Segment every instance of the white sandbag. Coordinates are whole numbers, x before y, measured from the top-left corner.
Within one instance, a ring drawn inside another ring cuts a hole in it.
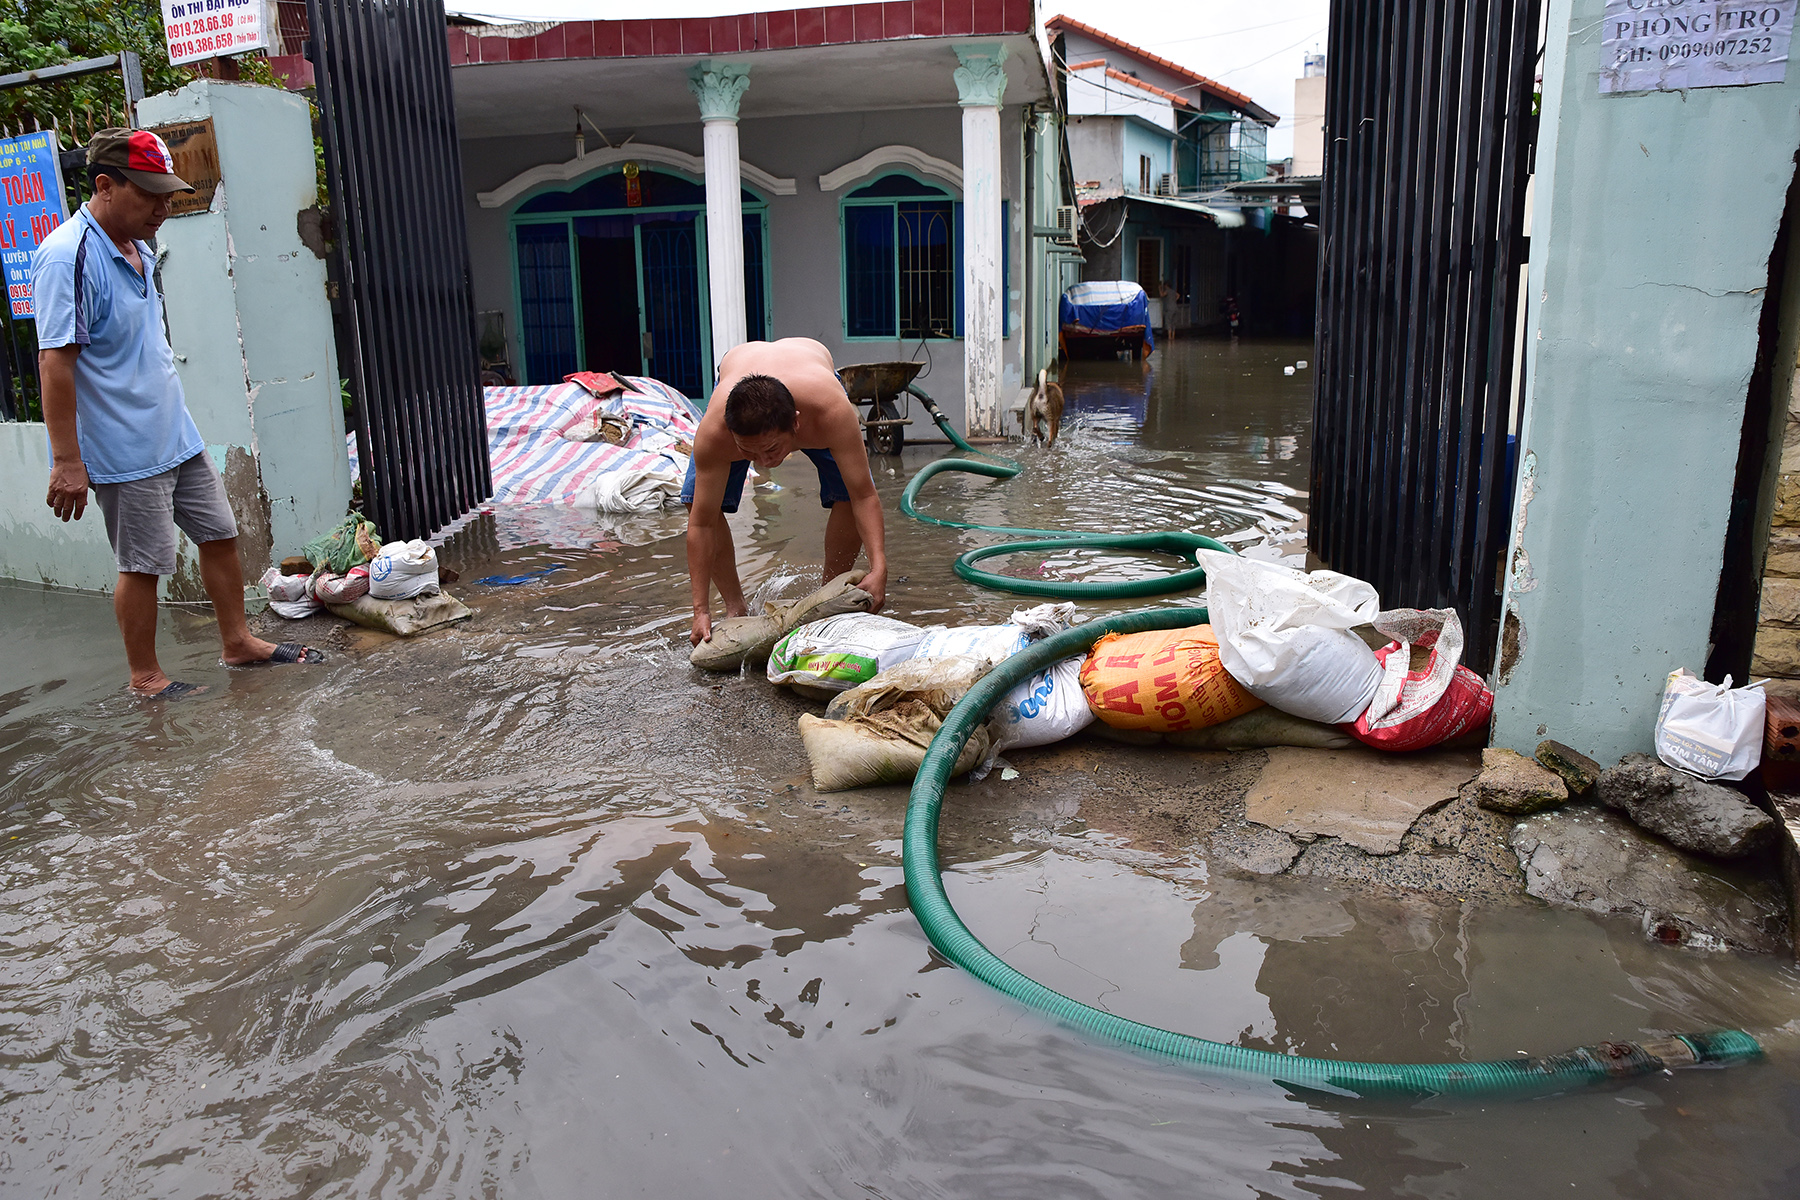
[[[1076,655],[1059,662],[1015,686],[992,712],[991,723],[995,731],[995,751],[1046,745],[1060,741],[1088,727],[1096,718],[1085,697],[1080,680],[1085,655]]]
[[[679,503],[683,479],[667,462],[660,461],[657,467],[624,469],[604,472],[579,491],[572,499],[573,504],[610,513],[639,513],[654,512],[666,506]]]
[[[1653,740],[1658,758],[1667,765],[1707,779],[1741,780],[1759,766],[1765,733],[1766,695],[1760,682],[1733,690],[1729,674],[1721,685],[1710,684],[1681,668],[1668,676]]]
[[[822,692],[842,691],[873,678],[881,671],[912,658],[924,631],[902,621],[869,613],[850,613],[803,625],[783,637],[771,652],[766,671],[771,682]]]
[[[309,594],[308,584],[310,577],[303,575],[283,576],[278,568],[272,567],[258,580],[269,595],[270,608],[280,616],[289,619],[301,619],[318,612],[323,606]]]
[[[1028,609],[1015,610],[1010,621],[1003,625],[954,627],[938,626],[927,627],[914,655],[919,658],[966,656],[984,659],[992,665],[997,664],[1036,640],[1062,631],[1073,618],[1075,608],[1071,602],[1041,604]]]
[[[936,626],[926,627],[914,653],[914,657],[929,658],[970,657],[996,664],[1029,645],[1031,639],[1024,629],[1010,624],[1005,625],[956,627]]]
[[[838,576],[808,595],[788,604],[766,604],[764,614],[724,619],[713,624],[711,638],[695,645],[690,652],[690,664],[708,671],[735,671],[744,663],[759,668],[764,666],[775,643],[788,632],[808,622],[855,611],[867,611],[874,599],[855,585],[867,575],[865,570],[854,570]]]
[[[405,542],[391,542],[383,545],[375,559],[369,565],[370,584],[369,595],[379,600],[402,600],[436,592],[439,588],[438,564],[434,549],[423,540],[415,539]]]
[[[1218,551],[1200,550],[1195,555],[1207,573],[1207,605],[1225,669],[1254,696],[1290,714],[1326,724],[1353,723],[1367,708],[1383,679],[1383,667],[1367,644],[1349,630],[1374,620],[1379,610],[1378,592],[1368,583],[1327,570],[1311,573]]]

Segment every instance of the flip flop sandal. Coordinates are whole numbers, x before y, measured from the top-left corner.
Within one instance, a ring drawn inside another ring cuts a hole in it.
[[[266,662],[271,665],[306,664],[324,663],[326,657],[322,652],[298,643],[280,643]]]
[[[244,663],[228,664],[221,660],[221,664],[230,667],[259,667],[272,665],[313,664],[324,662],[326,657],[322,652],[299,643],[283,643],[278,644],[268,659]]]
[[[171,681],[169,685],[157,693],[147,694],[139,692],[135,694],[145,699],[162,700],[178,700],[202,693],[209,689],[203,685],[196,685],[180,681]]]

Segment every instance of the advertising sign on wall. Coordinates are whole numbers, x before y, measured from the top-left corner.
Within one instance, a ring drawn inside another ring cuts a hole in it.
[[[170,63],[181,64],[223,55],[233,55],[269,47],[271,30],[265,0],[161,0]]]
[[[0,139],[0,264],[4,270],[10,314],[14,319],[32,319],[34,315],[30,286],[30,256],[45,237],[67,218],[56,133],[40,131]]]
[[[1606,0],[1599,89],[1601,94],[1779,83],[1785,80],[1798,0]]]

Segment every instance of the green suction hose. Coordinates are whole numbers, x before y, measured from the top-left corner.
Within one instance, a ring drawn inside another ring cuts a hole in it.
[[[936,475],[948,472],[969,473],[1003,480],[1015,477],[1023,468],[1016,460],[974,448],[959,434],[926,393],[911,384],[906,390],[921,401],[941,431],[960,449],[992,461],[957,458],[940,459],[926,465],[910,480],[901,497],[900,510],[913,519],[947,528],[993,532],[1030,539],[966,551],[954,561],[955,573],[967,582],[993,590],[1062,599],[1111,599],[1142,598],[1190,591],[1204,586],[1205,575],[1193,552],[1198,549],[1229,550],[1222,542],[1178,530],[1138,534],[1087,534],[1041,529],[991,526],[936,517],[920,512],[915,502],[921,487]],[[1072,548],[1124,550],[1142,553],[1166,553],[1186,560],[1195,565],[1174,574],[1117,582],[1074,582],[1024,579],[989,572],[974,565],[986,559],[1020,552],[1067,550]]]
[[[1085,624],[1045,639],[1008,658],[975,685],[948,714],[930,746],[911,790],[903,837],[904,876],[909,903],[933,947],[949,961],[1016,1000],[1049,1013],[1082,1030],[1187,1063],[1296,1088],[1356,1096],[1489,1095],[1560,1091],[1605,1080],[1640,1076],[1675,1067],[1736,1064],[1761,1057],[1757,1039],[1739,1030],[1716,1030],[1645,1042],[1604,1042],[1556,1055],[1473,1063],[1389,1064],[1339,1061],[1280,1054],[1216,1042],[1136,1022],[1062,996],[1007,965],[968,930],[945,894],[936,845],[946,785],[970,736],[1011,688],[1067,658],[1087,652],[1102,635],[1189,627],[1209,620],[1205,607],[1147,609]],[[962,471],[1007,480],[1022,469],[1018,462],[975,449],[959,436],[924,393],[910,387],[954,445],[995,462],[948,458],[926,465],[905,488],[900,509],[915,519],[949,528],[985,530],[1030,538],[964,554],[956,561],[957,574],[968,582],[1000,590],[1058,597],[1120,598],[1162,594],[1204,586],[1204,572],[1198,567],[1176,575],[1122,583],[1052,583],[992,575],[971,565],[982,558],[1024,550],[1056,550],[1073,546],[1165,551],[1191,558],[1194,547],[1228,549],[1215,541],[1189,534],[1088,535],[987,526],[932,517],[918,512],[913,502],[921,485],[939,472]]]
[[[1605,1042],[1556,1055],[1473,1063],[1389,1064],[1338,1061],[1280,1054],[1215,1042],[1146,1025],[1072,1000],[1021,974],[992,953],[962,922],[944,891],[937,851],[938,826],[947,783],[967,739],[1011,688],[1066,658],[1085,653],[1101,635],[1187,627],[1208,621],[1205,607],[1147,609],[1093,622],[1051,636],[1006,659],[972,688],[950,712],[931,744],[913,785],[905,821],[903,848],[904,878],[910,905],[934,948],[952,963],[1021,1003],[1050,1013],[1079,1029],[1188,1063],[1294,1087],[1358,1096],[1440,1094],[1475,1095],[1559,1091],[1586,1084],[1699,1064],[1730,1065],[1761,1057],[1761,1047],[1751,1035],[1734,1029],[1685,1034],[1651,1042]]]

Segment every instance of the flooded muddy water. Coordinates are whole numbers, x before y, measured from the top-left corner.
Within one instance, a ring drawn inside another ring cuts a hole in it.
[[[205,612],[165,611],[164,666],[212,690],[190,703],[151,706],[122,695],[122,655],[105,599],[0,587],[0,1193],[25,1196],[1301,1197],[1355,1193],[1433,1197],[1793,1195],[1800,1184],[1800,1079],[1788,1026],[1800,1008],[1800,976],[1783,960],[1656,946],[1630,921],[1235,872],[1172,838],[1129,840],[1083,819],[1138,757],[1178,781],[1193,759],[1086,739],[1009,756],[1021,776],[954,785],[943,823],[948,892],[975,932],[1012,964],[1076,998],[1155,1024],[1280,1051],[1360,1059],[1438,1061],[1509,1056],[1719,1024],[1771,1035],[1769,1061],[1526,1101],[1364,1103],[1208,1075],[1076,1035],[935,960],[906,905],[899,852],[905,789],[813,794],[794,720],[813,707],[752,677],[704,677],[688,667],[682,522],[540,512],[485,515],[444,546],[474,619],[409,643],[308,621],[333,657],[323,667],[225,671]],[[1066,528],[1189,528],[1271,556],[1303,554],[1309,390],[1306,343],[1177,342],[1140,364],[1084,364],[1071,370],[1064,440],[1009,484],[958,478],[933,485],[931,511],[993,523]],[[945,447],[920,445],[875,466],[889,513],[890,614],[921,623],[1003,620],[1016,603],[956,581],[949,560],[981,536],[923,527],[892,511],[906,478]],[[747,583],[792,596],[817,576],[823,521],[811,467],[797,458],[749,497],[734,526]],[[515,587],[474,581],[559,568]],[[1078,561],[1041,568],[1086,573],[1121,565]]]

